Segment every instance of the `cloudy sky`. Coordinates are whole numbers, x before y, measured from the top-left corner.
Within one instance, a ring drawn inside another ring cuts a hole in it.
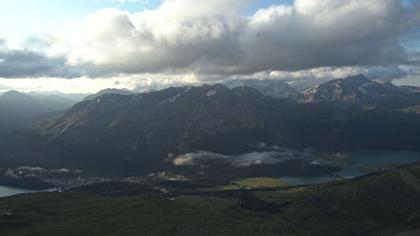
[[[77,92],[92,92],[109,87],[126,88],[143,87],[155,87],[188,83],[200,83],[242,78],[279,79],[286,81],[322,80],[362,73],[373,79],[403,84],[420,85],[420,0],[229,0],[19,0],[1,0],[0,5],[0,92],[8,89]]]

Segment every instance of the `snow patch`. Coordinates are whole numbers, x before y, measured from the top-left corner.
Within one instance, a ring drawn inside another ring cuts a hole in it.
[[[213,96],[217,93],[215,90],[209,90],[206,94],[207,97],[209,98]]]
[[[160,102],[157,104],[159,106],[163,104],[169,103],[173,103],[177,101],[178,98],[182,96],[182,93],[180,93],[178,94],[173,97]]]
[[[170,103],[174,103],[182,94],[183,93],[180,93],[171,98],[169,100]]]
[[[358,88],[359,92],[363,93],[361,94],[369,95],[368,87],[371,85],[368,83],[365,84],[363,84]]]

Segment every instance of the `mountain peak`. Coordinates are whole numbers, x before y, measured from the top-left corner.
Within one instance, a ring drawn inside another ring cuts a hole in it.
[[[14,90],[10,90],[6,92],[5,92],[2,94],[0,95],[4,97],[12,96],[16,97],[14,96],[25,96],[24,94],[18,91]]]
[[[374,81],[367,79],[364,75],[360,74],[360,75],[351,76],[345,77],[346,78],[331,81],[332,83],[336,82],[340,82],[341,83],[345,86],[348,86],[355,87],[359,86],[363,84],[374,82]]]
[[[293,87],[286,83],[282,81],[278,80],[265,80],[251,79],[246,80],[230,80],[225,83],[226,86],[232,89],[238,87],[247,86],[252,88],[256,90],[263,95],[278,98],[295,98],[298,93]]]
[[[366,78],[363,74],[358,74],[360,75],[349,76],[344,78],[343,80],[361,81],[364,81],[365,82],[370,80]]]
[[[94,100],[99,97],[106,94],[110,94],[127,95],[134,95],[135,93],[130,90],[126,89],[106,88],[108,89],[104,89],[95,94],[90,95],[84,98],[84,101],[90,100]]]
[[[214,84],[206,84],[200,87],[196,87],[199,88],[205,89],[218,90],[229,90],[229,88],[222,84],[218,83]]]
[[[15,90],[11,90],[2,94],[0,97],[3,101],[3,102],[8,101],[9,103],[13,102],[30,103],[34,103],[32,104],[38,103],[35,99],[30,96]]]
[[[336,79],[306,90],[301,94],[303,98],[302,101],[306,102],[337,101],[369,105],[377,105],[384,100],[391,100],[396,101],[401,97],[401,101],[406,100],[404,97],[405,95],[403,90],[396,86],[390,83],[381,83],[367,79],[364,75],[357,75],[340,79]]]

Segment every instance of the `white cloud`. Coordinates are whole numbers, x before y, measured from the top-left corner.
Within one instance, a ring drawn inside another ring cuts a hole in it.
[[[297,70],[320,67],[375,65],[383,66],[405,64],[407,59],[406,52],[399,42],[399,37],[407,32],[409,26],[418,26],[412,11],[396,0],[358,0],[348,1],[326,0],[319,1],[305,0],[296,0],[293,6],[280,5],[258,10],[251,18],[240,15],[245,5],[243,1],[233,0],[193,1],[189,0],[167,0],[157,10],[146,10],[132,14],[116,9],[104,9],[90,14],[77,30],[73,30],[71,35],[65,35],[69,40],[61,39],[60,42],[65,42],[71,64],[76,65],[89,63],[96,66],[92,74],[123,73],[138,73],[172,71],[188,71],[204,74],[232,74],[251,73],[267,70]]]
[[[138,0],[109,0],[107,1],[116,2],[124,3],[127,2],[135,2]]]
[[[55,34],[40,39],[47,45],[43,50],[41,66],[31,64],[38,72],[31,76],[31,69],[23,73],[17,73],[14,77],[47,77],[49,73],[55,77],[64,74],[72,76],[105,77],[156,75],[148,78],[160,78],[174,75],[172,81],[179,79],[179,75],[193,75],[196,80],[216,80],[227,77],[259,76],[296,78],[301,77],[327,77],[356,72],[370,73],[381,79],[395,78],[401,76],[398,66],[408,64],[412,58],[399,41],[402,36],[409,37],[409,40],[419,40],[410,36],[412,29],[420,27],[419,4],[414,0],[409,7],[399,0],[297,0],[291,5],[276,5],[256,11],[255,15],[247,16],[242,15],[248,1],[238,0],[165,0],[156,10],[145,10],[133,13],[111,8],[103,9],[89,14],[83,22],[79,22],[68,20],[65,26]],[[53,59],[60,64],[59,71],[52,69],[48,59]],[[23,69],[28,61],[22,58],[23,63],[15,63],[14,71],[19,71],[19,64]],[[387,76],[378,75],[387,71]],[[7,77],[13,77],[11,70]],[[42,71],[45,66],[48,70]]]
[[[149,4],[150,1],[148,0],[102,0],[100,1],[109,2],[124,3],[142,2],[143,3]]]
[[[135,89],[140,92],[161,89],[173,86],[179,86],[188,84],[193,85],[200,83],[196,75],[191,73],[183,74],[147,74],[131,75],[121,75],[112,77],[91,79],[87,77],[80,77],[71,79],[71,80],[62,78],[52,77],[26,78],[0,79],[0,92],[3,92],[7,90],[19,90],[24,92],[37,91],[41,92],[58,91],[65,93],[94,93],[107,88],[120,88]]]

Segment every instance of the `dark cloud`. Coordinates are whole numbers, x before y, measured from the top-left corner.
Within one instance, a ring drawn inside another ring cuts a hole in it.
[[[407,76],[407,72],[406,72],[399,67],[398,67],[392,66],[394,67],[378,68],[372,68],[368,70],[364,73],[369,79],[382,81],[385,82],[390,82],[394,80],[403,78]]]
[[[6,49],[2,50],[0,48],[0,77],[5,78],[45,77],[62,77],[69,78],[73,77],[80,76],[80,72],[79,70],[67,65],[66,59],[62,57],[49,57],[42,53],[26,50],[10,50]]]

